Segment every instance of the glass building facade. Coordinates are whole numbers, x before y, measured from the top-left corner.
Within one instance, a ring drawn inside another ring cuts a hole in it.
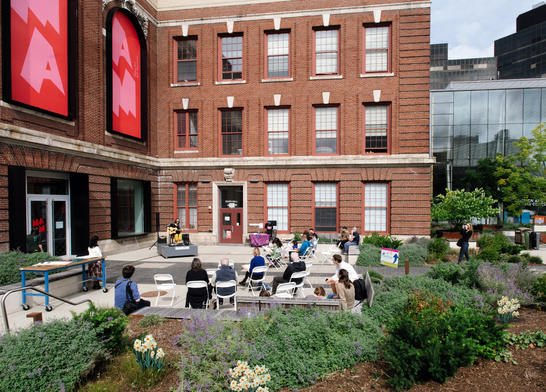
[[[446,188],[453,189],[463,188],[462,179],[467,169],[477,166],[478,161],[486,157],[493,157],[497,154],[507,154],[515,151],[514,142],[523,136],[531,137],[531,131],[538,125],[546,121],[546,79],[524,79],[469,82],[452,82],[444,90],[431,90],[431,148],[436,160],[433,177],[433,195],[444,193]]]

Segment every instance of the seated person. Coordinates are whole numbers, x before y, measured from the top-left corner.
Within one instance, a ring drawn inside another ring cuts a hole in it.
[[[187,292],[186,301],[185,307],[191,306],[191,308],[200,309],[204,308],[205,304],[212,296],[212,292],[207,273],[202,267],[201,262],[199,258],[194,258],[192,261],[191,268],[186,275],[186,284],[191,281],[205,281],[209,287],[197,288],[189,288]]]
[[[342,229],[340,236],[340,241],[337,246],[341,249],[344,250],[344,247],[345,243],[349,242],[350,238],[350,235],[347,229],[348,228],[344,226]]]
[[[344,246],[344,253],[347,254],[348,252],[349,246],[354,245],[358,246],[360,241],[360,236],[358,232],[356,227],[353,227],[352,233],[351,234],[350,241],[345,243]]]
[[[131,265],[123,266],[122,273],[123,278],[116,281],[115,286],[115,307],[116,307],[122,310],[127,300],[127,291],[126,287],[129,285],[133,298],[137,305],[137,309],[145,307],[150,306],[150,302],[141,298],[138,289],[137,284],[129,279],[134,275],[135,267]]]
[[[304,298],[308,299],[326,299],[326,293],[323,287],[319,286],[315,287],[313,294],[309,295]]]
[[[229,264],[229,258],[222,258],[220,262],[220,268],[216,271],[211,280],[212,286],[215,286],[217,282],[237,281],[237,275],[235,271]],[[231,288],[216,288],[216,294],[227,296],[232,294],[236,291],[236,287]],[[223,304],[223,299],[219,297],[218,304],[221,305]],[[232,296],[230,299],[230,303],[233,304],[234,299]]]
[[[346,262],[342,261],[342,257],[338,254],[334,254],[332,257],[332,261],[336,267],[336,273],[330,278],[326,279],[326,282],[331,284],[333,295],[337,294],[336,288],[336,284],[339,279],[339,272],[342,268],[347,271],[349,275],[349,281],[353,282],[361,277],[356,273],[356,272],[353,266]],[[327,297],[332,298],[332,294]]]
[[[176,218],[174,222],[169,224],[167,227],[167,230],[168,238],[170,238],[170,243],[174,244],[182,242],[181,233],[180,223],[180,219]]]
[[[304,255],[309,247],[311,246],[311,237],[308,233],[303,235],[304,241],[303,241],[301,246],[298,248],[298,252],[300,257]]]
[[[293,252],[290,257],[291,257],[291,263],[288,265],[283,274],[282,277],[275,277],[272,282],[272,295],[274,295],[279,284],[282,283],[288,283],[293,273],[296,272],[305,271],[306,267],[305,262],[301,261],[297,252]],[[302,279],[295,279],[293,282],[297,284],[301,283]]]
[[[341,306],[343,310],[351,309],[354,307],[355,299],[355,289],[352,283],[349,278],[349,273],[344,269],[340,269],[338,275],[338,281],[335,286],[337,294],[335,294],[332,298],[341,300]]]
[[[244,279],[239,283],[240,285],[245,286],[246,284],[247,279],[249,279],[251,275],[254,268],[261,266],[265,266],[265,260],[260,254],[260,250],[259,248],[255,248],[253,249],[253,253],[254,257],[251,260],[250,264],[249,269],[250,270],[246,271]],[[264,273],[257,273],[253,275],[252,274],[253,279],[258,279],[262,278],[263,274]]]

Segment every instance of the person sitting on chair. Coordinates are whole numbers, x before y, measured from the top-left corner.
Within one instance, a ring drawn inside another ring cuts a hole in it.
[[[344,246],[344,253],[347,254],[348,254],[349,248],[351,245],[355,245],[358,246],[360,241],[360,235],[358,232],[356,227],[353,227],[350,239],[350,241],[345,243]]]
[[[352,265],[346,262],[342,261],[342,257],[338,254],[334,254],[332,257],[332,261],[336,267],[336,273],[330,278],[326,279],[326,283],[331,284],[333,294],[328,295],[329,300],[330,299],[337,295],[337,284],[339,280],[339,271],[343,269],[348,272],[349,280],[353,282],[361,277],[357,273]]]
[[[220,268],[216,271],[211,280],[211,284],[215,287],[217,282],[236,281],[237,279],[237,275],[235,271],[229,264],[229,258],[222,258],[220,262]],[[236,290],[236,286],[232,288],[216,288],[216,292],[217,294],[225,296],[233,294]],[[222,298],[218,298],[218,306],[223,304]],[[229,300],[232,305],[234,301],[234,298],[232,296]]]
[[[304,233],[303,236],[304,241],[303,241],[301,246],[297,249],[298,252],[300,257],[304,256],[307,250],[311,245],[311,235],[310,237],[309,233]]]
[[[145,307],[150,306],[150,302],[141,298],[139,293],[137,284],[129,279],[134,275],[135,267],[131,265],[125,265],[122,270],[122,277],[124,278],[118,280],[115,284],[115,307],[122,309],[127,301],[127,291],[126,287],[129,285],[133,298],[137,305],[137,309]]]
[[[300,260],[298,253],[294,252],[290,256],[292,262],[288,265],[283,274],[282,277],[277,276],[273,278],[272,285],[272,294],[275,295],[277,288],[280,283],[288,283],[293,273],[295,272],[306,271],[306,266],[305,262]],[[293,282],[297,284],[301,283],[302,279],[295,279]]]
[[[181,236],[180,219],[176,218],[174,222],[169,224],[167,227],[167,232],[168,236],[170,239],[170,243],[173,244],[179,243],[182,241]]]
[[[202,268],[201,262],[199,258],[193,258],[191,265],[191,269],[187,272],[186,277],[186,284],[191,281],[205,281],[209,287],[197,288],[188,288],[187,292],[185,308],[191,305],[192,308],[197,309],[202,309],[207,301],[207,299],[211,299],[212,293],[207,272]]]
[[[247,270],[244,278],[239,284],[245,287],[247,279],[251,277],[251,274],[253,278],[254,279],[258,279],[262,278],[263,274],[264,273],[257,273],[253,275],[252,274],[252,272],[255,267],[265,266],[265,260],[260,254],[260,249],[256,247],[256,248],[253,249],[253,253],[254,257],[252,258],[250,264],[248,272]]]

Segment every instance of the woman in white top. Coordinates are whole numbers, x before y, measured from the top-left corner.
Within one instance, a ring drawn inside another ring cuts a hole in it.
[[[99,236],[95,235],[91,238],[88,249],[88,253],[90,257],[102,257],[102,252],[98,244],[98,237]],[[101,262],[99,261],[94,263],[89,264],[88,273],[89,277],[94,278],[101,278]],[[100,284],[98,280],[93,280],[93,289],[101,289]]]

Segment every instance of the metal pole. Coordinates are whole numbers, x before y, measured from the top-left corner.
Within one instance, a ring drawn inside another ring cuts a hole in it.
[[[409,271],[410,263],[409,259],[406,259],[405,262],[405,275],[409,275]]]

